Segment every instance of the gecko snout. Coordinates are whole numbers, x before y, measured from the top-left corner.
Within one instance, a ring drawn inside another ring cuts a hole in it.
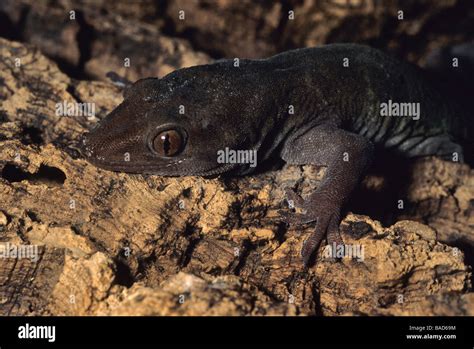
[[[79,147],[80,152],[84,158],[90,162],[97,162],[103,154],[105,150],[104,143],[101,139],[96,133],[94,129],[90,131],[83,134],[80,142]]]
[[[109,158],[109,155],[104,147],[104,143],[100,141],[100,139],[95,136],[93,131],[83,134],[79,147],[80,152],[85,160],[94,165],[98,167],[104,168],[107,162],[107,158]]]
[[[90,133],[88,132],[83,135],[79,145],[79,148],[81,155],[87,159],[93,156],[93,152],[90,146],[90,142],[89,137]]]

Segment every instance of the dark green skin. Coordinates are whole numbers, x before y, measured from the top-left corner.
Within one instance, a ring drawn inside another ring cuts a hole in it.
[[[240,67],[234,67],[234,60],[226,60],[207,65],[178,70],[161,79],[151,78],[140,80],[127,89],[124,101],[84,138],[83,152],[88,161],[107,170],[170,176],[233,174],[247,174],[255,170],[247,165],[221,164],[217,163],[217,151],[227,148],[238,150],[247,149],[257,150],[259,164],[276,155],[290,164],[310,164],[328,167],[325,177],[320,186],[305,200],[288,190],[288,195],[305,213],[286,217],[286,222],[300,224],[315,222],[315,231],[305,243],[301,253],[305,265],[326,235],[329,243],[342,243],[338,229],[341,218],[341,210],[371,162],[376,144],[408,157],[435,155],[451,158],[456,151],[462,160],[462,147],[454,140],[466,137],[462,114],[427,83],[416,68],[399,62],[377,50],[355,44],[336,44],[321,47],[293,50],[262,60],[240,60]],[[187,137],[183,152],[173,157],[160,157],[150,149],[150,140],[163,128],[179,129]],[[416,121],[409,117],[380,116],[380,103],[390,100],[397,102],[417,102],[421,104],[421,119]],[[343,58],[349,58],[349,67],[343,67]],[[179,114],[180,105],[185,106],[185,115]],[[130,154],[130,161],[124,161],[124,153]],[[294,106],[294,114],[289,114],[289,105]]]

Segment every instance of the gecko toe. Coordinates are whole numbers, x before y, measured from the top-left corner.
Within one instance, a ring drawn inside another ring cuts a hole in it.
[[[315,231],[304,241],[303,246],[301,251],[301,255],[303,262],[303,264],[307,267],[308,267],[311,261],[312,256],[319,246],[324,237],[324,233],[321,233],[321,231]]]
[[[303,226],[316,221],[317,219],[308,215],[309,214],[300,214],[283,210],[279,210],[278,213],[280,216],[280,220],[290,225],[299,226]]]
[[[328,243],[332,245],[334,243],[338,246],[344,244],[339,232],[339,213],[335,213],[331,214],[326,214],[322,215],[318,218],[316,226],[314,232],[310,236],[304,243],[301,251],[301,255],[305,266],[309,264],[312,256],[317,250],[321,244],[322,240],[327,236]]]
[[[344,243],[338,230],[334,230],[332,229],[328,231],[327,238],[328,244],[332,246],[334,245],[336,246],[343,245]]]
[[[295,207],[301,208],[303,207],[305,203],[304,199],[293,191],[293,189],[287,187],[287,188],[284,189],[287,199],[291,206],[290,200],[292,202]]]

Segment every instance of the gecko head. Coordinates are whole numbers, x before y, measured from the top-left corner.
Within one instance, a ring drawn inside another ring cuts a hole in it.
[[[139,80],[125,91],[123,102],[100,122],[94,129],[83,137],[81,151],[85,158],[95,166],[109,170],[133,173],[144,173],[168,176],[197,175],[213,175],[226,172],[234,168],[235,164],[219,163],[217,154],[220,149],[248,146],[237,131],[246,126],[234,114],[239,112],[239,108],[222,86],[225,82],[219,77],[195,67],[176,71],[163,79],[151,78]]]

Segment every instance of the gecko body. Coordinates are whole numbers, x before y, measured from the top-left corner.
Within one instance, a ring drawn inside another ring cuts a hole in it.
[[[289,190],[288,195],[305,213],[283,216],[288,223],[301,224],[314,223],[315,231],[306,241],[301,251],[305,265],[324,237],[331,243],[342,244],[338,229],[341,218],[341,211],[372,160],[375,146],[385,148],[408,158],[431,155],[436,155],[450,159],[454,156],[463,157],[462,141],[469,138],[466,117],[455,103],[433,88],[416,67],[401,62],[375,49],[355,44],[335,44],[320,47],[292,50],[261,60],[240,60],[237,67],[234,60],[224,60],[211,64],[177,70],[160,79],[150,78],[139,80],[126,90],[124,101],[83,139],[83,153],[90,163],[109,170],[170,176],[237,174],[251,174],[256,168],[246,163],[226,163],[218,160],[218,153],[225,149],[255,151],[260,165],[276,156],[290,164],[327,166],[327,171],[319,187],[306,200]]]

